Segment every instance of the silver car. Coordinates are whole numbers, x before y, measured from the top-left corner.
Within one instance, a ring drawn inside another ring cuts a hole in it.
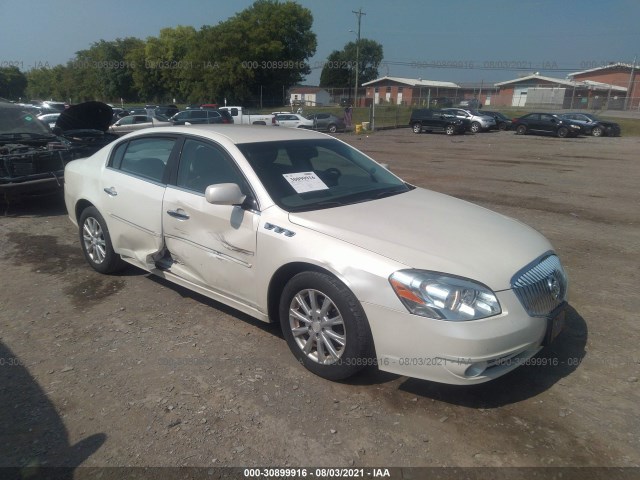
[[[109,128],[110,132],[118,135],[122,135],[145,128],[165,126],[171,126],[172,122],[156,117],[149,117],[145,115],[130,115],[121,118],[117,121]]]
[[[481,131],[485,131],[496,128],[496,122],[494,118],[474,110],[458,108],[444,108],[442,111],[453,115],[458,118],[465,120],[469,122],[468,129],[473,133],[477,133]]]

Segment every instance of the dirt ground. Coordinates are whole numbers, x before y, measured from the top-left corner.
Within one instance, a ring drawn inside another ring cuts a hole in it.
[[[448,386],[370,370],[346,383],[333,383],[314,376],[296,362],[276,326],[263,324],[217,303],[131,268],[116,277],[97,274],[83,260],[77,236],[60,200],[49,198],[10,206],[0,220],[0,466],[46,465],[87,466],[254,466],[398,467],[403,466],[640,466],[639,258],[640,254],[640,138],[590,138],[564,139],[515,135],[509,131],[452,137],[436,134],[416,135],[406,129],[363,135],[339,135],[414,184],[463,198],[516,218],[542,231],[554,244],[570,277],[570,308],[566,330],[540,355],[540,365],[526,365],[495,381],[475,387]]]

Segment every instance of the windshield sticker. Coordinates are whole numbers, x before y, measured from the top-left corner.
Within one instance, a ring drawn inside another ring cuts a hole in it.
[[[303,193],[322,190],[327,190],[329,187],[313,172],[297,172],[299,173],[283,174],[284,177],[294,189],[298,193]]]

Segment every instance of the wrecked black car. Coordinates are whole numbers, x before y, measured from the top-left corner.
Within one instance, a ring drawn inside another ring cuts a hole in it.
[[[70,107],[62,112],[53,130],[36,118],[33,113],[19,105],[0,103],[0,196],[7,202],[12,198],[28,195],[51,193],[62,190],[64,167],[69,161],[89,156],[118,137],[107,132],[112,115],[111,107],[101,102],[88,102]]]

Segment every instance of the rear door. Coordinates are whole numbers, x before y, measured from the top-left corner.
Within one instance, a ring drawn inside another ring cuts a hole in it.
[[[167,164],[175,146],[176,138],[169,136],[149,136],[142,138],[138,138],[123,143],[116,148],[101,178],[101,194],[104,198],[101,204],[101,209],[107,218],[114,249],[117,253],[129,257],[143,268],[151,268],[154,262],[153,256],[163,248],[162,231],[162,202],[166,186]]]

